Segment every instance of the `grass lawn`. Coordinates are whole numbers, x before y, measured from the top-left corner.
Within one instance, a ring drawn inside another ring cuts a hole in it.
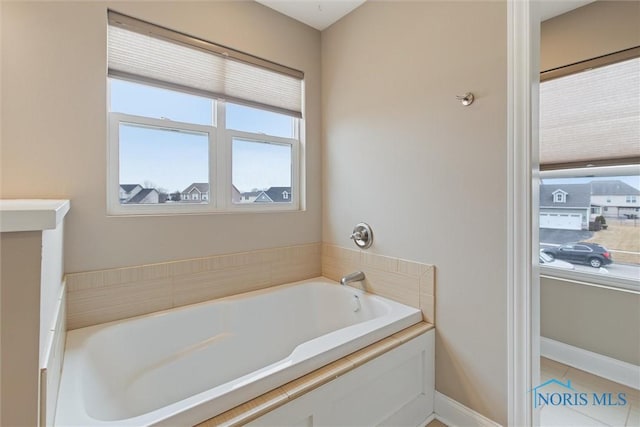
[[[619,222],[614,220],[608,223],[608,228],[594,233],[593,237],[587,241],[600,244],[611,250],[618,250],[632,252],[636,254],[613,253],[613,258],[614,262],[629,263],[640,264],[640,221],[634,226],[633,222]]]

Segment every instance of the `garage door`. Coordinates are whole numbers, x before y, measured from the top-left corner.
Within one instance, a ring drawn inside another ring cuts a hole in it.
[[[582,218],[580,214],[566,214],[544,213],[540,213],[540,228],[562,229],[573,230],[582,230]]]

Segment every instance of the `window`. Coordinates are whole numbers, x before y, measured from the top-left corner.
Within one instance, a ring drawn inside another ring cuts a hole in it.
[[[540,91],[540,251],[549,258],[564,262],[555,264],[547,259],[543,261],[542,274],[609,286],[640,290],[640,222],[635,211],[640,190],[640,150],[636,142],[640,139],[640,128],[637,124],[640,117],[640,66],[640,47],[632,58],[612,56],[611,62],[597,66],[587,63],[583,64],[584,70],[548,79],[542,73]],[[576,94],[583,96],[578,104],[574,102]]]
[[[568,194],[561,191],[558,191],[554,193],[554,201],[557,203],[565,203],[566,201],[566,195]]]
[[[110,214],[186,213],[253,210],[291,210],[300,208],[300,148],[303,73],[298,71],[240,52],[109,11],[108,55],[109,123],[108,208]]]

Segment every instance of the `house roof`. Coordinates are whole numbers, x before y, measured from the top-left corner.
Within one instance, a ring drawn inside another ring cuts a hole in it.
[[[185,190],[182,191],[182,193],[188,193],[192,191],[193,189],[197,189],[200,193],[205,193],[209,192],[209,184],[207,183],[192,183],[192,184],[188,186]]]
[[[574,208],[589,208],[590,204],[591,188],[590,184],[544,184],[540,186],[540,207],[550,208],[548,207]],[[559,190],[563,191],[567,194],[565,203],[554,202],[553,192],[554,193]]]
[[[268,189],[260,192],[254,202],[268,202],[283,203],[287,203],[291,202],[291,187],[271,187]],[[289,193],[289,197],[285,199],[283,193],[285,192]]]
[[[261,195],[262,191],[252,191],[250,192],[244,192],[240,194],[244,197],[257,197],[260,193]]]
[[[144,189],[143,189],[139,192],[133,197],[129,200],[128,199],[127,203],[138,203],[140,202],[152,192],[157,192],[157,190],[153,188],[146,188]]]
[[[265,191],[266,195],[274,202],[278,203],[278,202],[282,203],[284,202],[286,203],[291,202],[291,187],[271,187]],[[290,195],[286,199],[282,196],[285,191]]]
[[[130,192],[137,187],[141,185],[137,184],[121,184],[120,186],[124,191],[128,193]]]
[[[622,181],[618,180],[604,180],[602,181],[591,181],[591,194],[600,196],[601,195],[605,196],[614,195],[620,195],[624,196],[631,195],[640,195],[640,191],[632,186]]]

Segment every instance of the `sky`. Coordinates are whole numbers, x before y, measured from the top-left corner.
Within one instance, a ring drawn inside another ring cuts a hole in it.
[[[208,136],[207,132],[185,132],[131,124],[121,123],[119,132],[120,184],[139,184],[173,192],[186,189],[193,182],[208,182],[210,165]],[[111,111],[166,120],[170,122],[185,122],[208,126],[214,125],[214,103],[210,99],[110,78],[110,95]],[[235,137],[232,144],[232,182],[242,192],[278,186],[291,186],[291,148],[287,145],[260,143]],[[226,126],[230,129],[292,138],[294,118],[253,108],[226,103]]]

